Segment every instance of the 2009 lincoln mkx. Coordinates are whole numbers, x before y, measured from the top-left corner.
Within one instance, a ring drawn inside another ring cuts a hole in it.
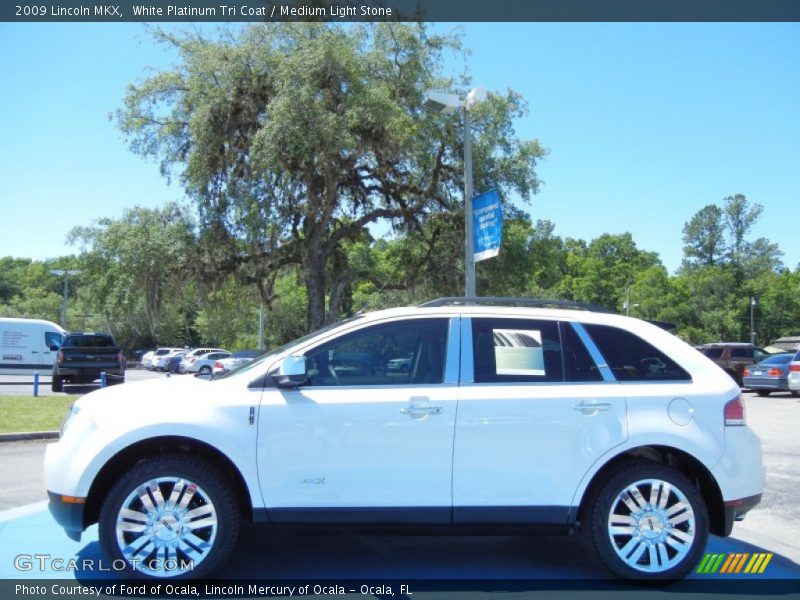
[[[77,400],[64,424],[60,440],[47,448],[45,467],[51,512],[72,538],[97,521],[101,545],[110,560],[125,560],[132,574],[148,577],[203,577],[228,560],[243,520],[276,524],[396,525],[496,533],[542,526],[583,533],[611,572],[619,577],[668,581],[686,576],[703,556],[709,533],[729,535],[735,522],[760,501],[764,479],[760,441],[746,424],[743,399],[736,383],[709,359],[655,324],[564,302],[458,298],[356,316],[306,336],[218,378],[190,377],[130,383],[93,392]],[[191,564],[193,568],[166,569],[166,564]]]

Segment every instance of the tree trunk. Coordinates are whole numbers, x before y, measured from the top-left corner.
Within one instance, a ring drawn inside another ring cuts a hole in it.
[[[324,326],[326,316],[325,305],[326,274],[325,269],[325,257],[315,248],[310,248],[303,265],[304,269],[304,278],[307,294],[307,326],[310,332]]]

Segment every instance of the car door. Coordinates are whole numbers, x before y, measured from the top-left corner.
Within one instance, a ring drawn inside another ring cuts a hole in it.
[[[581,479],[597,459],[627,438],[625,399],[604,361],[592,359],[593,346],[584,344],[585,332],[579,326],[555,321],[524,318],[462,318],[462,373],[456,429],[453,471],[454,519],[456,523],[495,523],[500,522],[567,523],[574,495]]]
[[[459,319],[443,318],[409,318],[377,323],[341,334],[304,352],[308,377],[307,383],[295,389],[264,389],[259,417],[258,466],[264,501],[274,522],[381,522],[449,523],[452,510],[451,476],[458,378]],[[387,368],[391,361],[412,356],[409,371]]]

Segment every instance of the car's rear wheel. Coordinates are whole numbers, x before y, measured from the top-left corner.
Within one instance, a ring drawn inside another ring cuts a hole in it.
[[[762,397],[766,397],[770,395],[771,391],[769,390],[755,390],[758,396]]]
[[[204,577],[223,564],[229,555],[238,537],[239,521],[236,501],[227,482],[215,468],[200,459],[179,455],[167,455],[143,461],[127,472],[112,488],[102,506],[99,522],[99,534],[101,545],[114,564],[124,562],[129,575],[154,578]]]
[[[212,372],[212,371],[211,367],[207,366],[203,366],[199,369],[199,373],[204,374],[208,374]]]
[[[63,378],[60,376],[52,375],[51,390],[54,392],[63,392]]]
[[[709,526],[706,506],[696,487],[684,475],[672,468],[655,462],[638,462],[621,468],[609,474],[601,485],[590,510],[589,522],[591,539],[601,559],[610,571],[621,578],[660,582],[674,581],[687,575],[697,563],[707,543]]]

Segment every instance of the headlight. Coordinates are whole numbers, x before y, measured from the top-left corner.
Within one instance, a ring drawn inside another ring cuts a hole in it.
[[[64,434],[69,424],[80,411],[80,408],[75,401],[71,406],[61,425],[59,437],[63,437]]]

